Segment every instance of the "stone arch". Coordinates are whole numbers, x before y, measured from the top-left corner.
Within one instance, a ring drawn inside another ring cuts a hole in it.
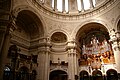
[[[50,71],[49,80],[67,80],[67,73],[65,71],[61,70],[55,70],[51,72]]]
[[[23,10],[19,12],[16,20],[16,24],[19,30],[23,30],[22,29],[27,33],[30,33],[27,35],[29,35],[31,39],[32,39],[43,36],[44,35],[43,32],[44,34],[43,27],[41,21],[32,11],[27,10]]]
[[[55,30],[51,32],[50,33],[49,37],[51,38],[54,33],[59,32],[60,32],[66,35],[68,41],[70,39],[70,35],[64,30],[58,29],[56,30]]]
[[[112,54],[113,53],[112,50],[111,43],[109,42],[110,38],[108,30],[105,26],[99,23],[98,23],[92,22],[94,23],[90,23],[86,24],[80,28],[76,35],[76,40],[75,38],[78,48],[79,46],[80,52],[80,57],[82,60],[78,62],[82,63],[80,62],[83,60],[87,60],[89,62],[87,63],[83,62],[86,63],[83,65],[88,65],[90,62],[92,67],[94,69],[100,69],[101,65],[100,59],[101,55],[104,57],[103,60],[103,63],[111,63],[109,62],[110,58],[110,57],[114,56]],[[107,45],[107,47],[103,48],[105,47],[100,47],[106,43]],[[106,55],[107,53],[108,55],[106,60],[104,60],[105,58],[104,56]],[[111,52],[111,54],[110,56],[107,52],[107,50],[110,54]],[[95,48],[95,46],[99,47],[98,46],[101,48]],[[94,50],[92,49],[94,46]],[[100,64],[96,64],[96,62],[98,63]]]
[[[103,80],[102,72],[99,70],[95,70],[92,72],[92,76],[93,80]]]
[[[93,22],[91,23],[89,23],[84,25],[77,31],[76,36],[76,42],[80,44],[81,43],[83,43],[81,42],[83,41],[79,42],[80,40],[79,39],[83,40],[81,39],[85,37],[86,36],[87,36],[88,33],[94,31],[99,31],[97,32],[101,31],[105,36],[106,34],[108,39],[109,37],[108,29],[103,25],[99,23]]]
[[[67,42],[67,36],[62,32],[57,32],[53,33],[53,35],[51,37],[51,42],[58,43],[62,43]]]
[[[118,80],[118,76],[117,71],[113,69],[109,69],[109,71],[108,69],[106,73],[107,75],[107,80]]]
[[[85,25],[91,23],[96,23],[100,24],[104,26],[109,33],[110,31],[112,26],[110,25],[109,24],[109,23],[103,20],[95,19],[90,20],[92,19],[82,22],[82,24],[78,25],[78,28],[77,26],[73,32],[72,31],[72,36],[76,36],[74,37],[75,39],[77,34],[81,28]]]
[[[66,72],[67,74],[69,73],[65,70],[61,68],[62,69],[56,68],[54,70],[53,68],[50,72],[51,74],[51,72],[59,70],[62,71]]]
[[[80,80],[89,80],[89,74],[86,70],[82,70],[79,74],[80,78]]]
[[[92,73],[93,77],[94,76],[98,75],[96,76],[102,76],[102,72],[99,70],[94,70]]]
[[[42,26],[38,25],[39,30],[42,29],[41,31],[42,31],[43,34],[44,32],[43,36],[46,36],[46,32],[47,28],[46,30],[46,25],[43,18],[42,18],[41,14],[36,11],[35,9],[30,6],[22,5],[18,6],[13,9],[13,14],[17,19],[18,14],[22,11],[29,11],[33,14],[35,15],[33,16],[36,16],[38,22],[37,25],[40,21],[41,25]]]

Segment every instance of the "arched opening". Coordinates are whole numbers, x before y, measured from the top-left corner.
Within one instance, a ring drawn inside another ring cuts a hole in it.
[[[5,66],[4,70],[3,79],[4,80],[10,80],[11,78],[11,72],[12,74],[11,69],[9,66]]]
[[[29,69],[26,67],[24,66],[20,68],[18,74],[16,75],[16,79],[19,80],[29,80]]]
[[[110,69],[106,72],[107,76],[107,80],[118,80],[118,76],[117,71],[113,69]]]
[[[54,70],[56,71],[52,71],[49,76],[49,80],[68,80],[67,77],[67,73],[65,71],[59,70]]]
[[[90,65],[92,69],[99,69],[101,68],[101,64],[111,64],[115,63],[113,51],[112,53],[112,47],[110,42],[109,41],[110,37],[107,29],[104,25],[97,23],[93,23],[95,22],[91,23],[85,25],[80,28],[76,36],[76,42],[77,42],[80,49],[81,49],[80,56],[81,58],[79,62],[79,65]]]
[[[89,80],[90,77],[89,76],[88,72],[84,70],[82,71],[81,71],[79,75],[80,75],[80,80]]]
[[[107,28],[103,25],[102,24],[93,22],[94,23],[89,23],[82,26],[79,30],[76,35],[76,40],[80,46],[81,48],[83,44],[87,44],[90,43],[91,39],[93,36],[93,35],[97,37],[97,40],[99,38],[101,39],[98,41],[102,41],[104,40],[100,38],[105,38],[107,39],[105,40],[109,40],[110,39],[109,34]]]
[[[96,70],[92,72],[92,76],[93,80],[103,80],[102,72],[98,70]]]
[[[43,26],[41,21],[36,14],[31,11],[27,10],[22,10],[24,11],[19,12],[16,20],[16,24],[18,28],[17,27],[16,33],[20,35],[19,36],[24,38],[28,40],[30,40],[40,37],[42,37],[44,34]]]

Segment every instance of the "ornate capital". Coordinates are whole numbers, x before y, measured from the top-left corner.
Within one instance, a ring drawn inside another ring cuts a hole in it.
[[[67,44],[66,50],[67,49],[74,49],[78,46],[76,46],[76,42],[74,41],[69,41]]]
[[[44,38],[42,42],[40,42],[38,48],[40,53],[41,52],[50,52],[50,48],[51,46],[49,37],[45,38]]]

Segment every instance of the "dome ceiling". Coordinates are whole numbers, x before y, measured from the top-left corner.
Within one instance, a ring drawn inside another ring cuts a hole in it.
[[[44,4],[45,6],[43,7],[46,7],[52,10],[52,9],[57,12],[68,13],[72,11],[80,12],[95,8],[96,7],[97,7],[104,4],[105,3],[106,3],[110,0],[37,0],[35,1],[39,4]]]

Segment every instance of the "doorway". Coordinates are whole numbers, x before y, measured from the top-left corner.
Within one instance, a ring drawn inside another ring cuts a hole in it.
[[[117,71],[113,69],[110,69],[106,72],[107,76],[107,80],[118,80],[118,76]]]
[[[60,70],[56,70],[51,72],[50,73],[49,80],[67,80],[67,73],[64,71]]]
[[[89,75],[87,71],[83,70],[84,71],[81,71],[79,75],[80,75],[80,80],[89,80]]]
[[[102,72],[98,70],[96,70],[92,72],[92,79],[95,80],[103,80]]]

